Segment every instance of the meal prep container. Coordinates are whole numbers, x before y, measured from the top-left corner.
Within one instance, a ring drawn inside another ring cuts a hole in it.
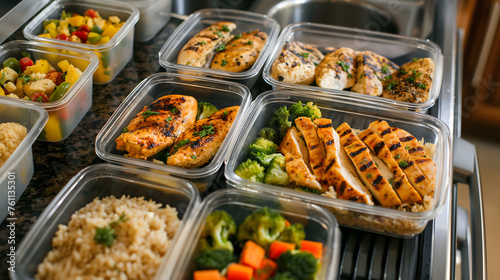
[[[65,94],[62,98],[56,101],[43,103],[20,99],[14,99],[10,97],[0,96],[0,100],[14,100],[18,103],[23,104],[34,104],[39,107],[44,109],[48,112],[49,118],[38,139],[43,141],[54,142],[62,141],[69,136],[85,115],[91,106],[92,102],[92,76],[96,69],[98,64],[98,59],[95,54],[84,50],[71,48],[64,46],[28,41],[12,41],[0,46],[0,62],[10,57],[20,57],[22,51],[28,52],[31,56],[32,60],[43,59],[47,60],[51,65],[56,66],[59,61],[66,60],[82,71],[82,74],[77,81]]]
[[[341,225],[398,237],[411,237],[423,231],[428,221],[434,218],[442,208],[451,183],[451,143],[448,127],[440,120],[434,117],[418,113],[382,107],[375,104],[338,96],[315,95],[308,92],[302,92],[283,90],[273,90],[261,94],[252,104],[248,111],[239,134],[231,156],[225,168],[225,175],[230,185],[240,189],[252,191],[267,192],[273,195],[280,195],[301,200],[319,205],[332,211]],[[257,138],[259,130],[266,126],[273,112],[283,105],[290,106],[299,101],[305,103],[311,101],[321,109],[322,117],[333,119],[334,129],[345,121],[354,129],[366,129],[372,121],[380,119],[386,120],[392,126],[406,130],[418,139],[424,138],[425,143],[435,143],[436,151],[433,158],[437,167],[435,194],[429,210],[419,213],[407,212],[345,200],[332,198],[272,185],[244,180],[233,172],[237,166],[247,158],[247,151],[249,144]]]
[[[159,63],[170,72],[214,77],[239,82],[250,88],[254,85],[269,54],[276,41],[280,28],[274,19],[264,15],[243,11],[224,9],[205,9],[197,12],[188,17],[174,32],[167,41],[160,51],[159,56]],[[258,58],[255,63],[250,69],[240,72],[233,72],[208,68],[177,64],[177,58],[179,53],[186,43],[199,32],[213,24],[220,21],[230,21],[236,24],[237,28],[230,34],[237,34],[258,29],[267,33],[268,38]]]
[[[176,244],[175,249],[177,262],[171,262],[161,273],[161,279],[192,279],[192,274],[194,270],[193,261],[198,251],[197,245],[208,215],[217,210],[224,210],[232,216],[237,225],[243,222],[245,218],[253,212],[266,206],[277,211],[291,223],[301,223],[306,233],[306,239],[323,243],[323,250],[322,263],[318,278],[328,280],[337,278],[341,236],[338,224],[333,215],[324,209],[315,205],[285,198],[278,196],[270,196],[260,192],[247,192],[234,189],[224,189],[212,193],[203,201],[184,242]]]
[[[139,10],[127,3],[110,1],[99,1],[83,0],[79,1],[63,0],[56,0],[49,5],[43,10],[31,21],[26,26],[23,32],[25,37],[30,40],[57,44],[94,52],[99,59],[98,67],[93,76],[95,84],[104,84],[112,81],[128,62],[131,59],[133,51],[134,27],[139,18]],[[73,12],[82,14],[88,9],[93,9],[99,12],[102,17],[107,19],[110,16],[118,16],[121,20],[125,22],[118,32],[106,43],[101,45],[93,45],[48,38],[37,36],[43,33],[43,21],[47,19],[59,19],[62,11]]]
[[[223,162],[228,159],[237,130],[242,126],[243,116],[250,102],[250,92],[246,87],[237,83],[209,78],[168,73],[156,73],[143,80],[127,97],[113,114],[96,137],[96,155],[109,162],[135,166],[153,170],[188,179],[195,183],[201,192],[214,181]],[[135,116],[144,106],[148,105],[159,98],[171,94],[180,94],[194,97],[198,102],[202,101],[211,103],[219,109],[239,105],[240,109],[224,141],[216,155],[208,164],[196,169],[187,169],[125,156],[123,152],[116,150],[116,140],[123,130]]]
[[[122,195],[129,195],[133,197],[143,197],[147,200],[152,199],[163,206],[167,204],[177,209],[178,216],[181,221],[177,232],[172,240],[172,245],[177,243],[185,233],[184,230],[191,219],[200,200],[198,191],[191,183],[185,180],[132,168],[106,164],[96,164],[83,170],[73,177],[52,201],[38,218],[19,246],[16,256],[16,266],[15,273],[10,272],[11,279],[33,279],[37,272],[37,268],[52,247],[52,240],[60,224],[67,225],[71,218],[71,215],[98,197],[102,198],[112,195],[119,199]],[[169,249],[166,253],[158,270],[167,263],[173,251]]]
[[[0,168],[0,221],[4,220],[9,212],[14,212],[11,216],[16,217],[15,212],[16,206],[14,205],[23,193],[31,179],[34,172],[34,168],[32,152],[32,145],[42,130],[48,119],[48,113],[43,109],[35,105],[22,103],[2,98],[0,101],[0,123],[13,122],[18,123],[27,128],[27,135],[7,160]],[[15,201],[13,198],[13,193],[15,196]],[[8,209],[9,205],[12,209]]]
[[[266,82],[273,86],[273,89],[291,89],[312,91],[316,94],[327,96],[347,96],[357,100],[364,100],[381,105],[395,107],[422,112],[433,106],[440,93],[443,67],[443,58],[439,46],[431,41],[372,31],[311,23],[295,23],[287,26],[282,32],[271,52],[264,68],[263,77]],[[357,51],[371,51],[389,59],[400,66],[417,58],[429,57],[434,61],[435,65],[432,85],[429,92],[429,99],[423,103],[412,103],[400,101],[348,91],[324,88],[314,85],[303,85],[281,82],[271,77],[271,67],[280,54],[285,43],[295,41],[316,45],[324,54],[330,52],[327,48],[349,47]]]

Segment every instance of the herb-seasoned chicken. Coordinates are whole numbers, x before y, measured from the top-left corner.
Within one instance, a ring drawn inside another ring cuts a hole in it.
[[[318,65],[325,56],[318,50],[316,46],[295,41],[296,42],[286,42],[279,56],[272,66],[271,71],[271,77],[279,81],[287,83],[291,83],[309,85],[314,82],[314,78],[316,65]]]
[[[216,49],[217,48],[230,38],[230,32],[236,28],[235,24],[231,22],[218,22],[203,30],[197,34],[186,43],[179,53],[177,61],[178,64],[188,65],[200,67],[208,66]]]
[[[177,138],[184,130],[195,122],[197,110],[197,102],[193,97],[180,95],[168,95],[158,99],[149,105],[144,107],[130,122],[121,135],[116,140],[116,149],[128,152],[127,156],[137,158],[145,159],[152,156],[173,144]]]
[[[356,173],[356,170],[344,149],[340,145],[340,139],[337,133],[334,131],[331,119],[321,118],[314,121],[317,128],[317,133],[321,143],[321,146],[325,153],[325,158],[324,162],[325,170],[324,180],[326,180],[330,186],[334,188],[338,198],[348,200],[365,203],[369,205],[374,205],[370,192],[359,179]]]
[[[347,48],[339,48],[332,52],[327,54],[319,65],[316,67],[315,74],[316,83],[319,87],[335,89],[343,89],[352,87],[356,81],[357,69],[356,53],[353,49]]]
[[[365,51],[363,52],[358,52],[356,57],[357,63],[357,79],[355,84],[352,88],[352,91],[374,96],[381,96],[383,90],[382,81],[385,77],[390,75],[400,67],[386,58],[370,51]]]
[[[211,64],[211,68],[216,69],[234,72],[241,72],[251,68],[254,64],[263,48],[267,39],[267,34],[258,30],[255,30],[251,32],[245,32],[234,37],[234,38],[224,45],[224,49],[216,54]]]

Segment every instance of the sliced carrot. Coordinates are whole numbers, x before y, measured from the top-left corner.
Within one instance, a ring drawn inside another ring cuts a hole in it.
[[[227,280],[251,280],[253,275],[253,268],[245,265],[236,263],[233,263],[228,266],[227,273]]]
[[[265,256],[265,249],[251,240],[250,240],[245,243],[244,247],[240,256],[240,263],[251,267],[255,269],[258,268]]]
[[[300,250],[303,251],[307,251],[311,253],[317,258],[321,258],[322,256],[322,254],[323,244],[319,242],[304,240],[302,240],[300,244],[301,246]]]
[[[291,223],[289,221],[285,219],[285,227],[287,227],[291,225]]]
[[[254,271],[254,275],[253,276],[254,280],[266,280],[272,277],[275,273],[277,269],[277,265],[273,260],[266,258],[264,258],[261,263],[259,267]]]
[[[222,280],[222,278],[219,271],[216,269],[212,269],[214,270],[203,270],[195,271],[193,276],[194,280]]]
[[[297,246],[293,243],[290,243],[277,240],[271,243],[269,247],[268,254],[269,258],[273,259],[274,260],[278,258],[281,254],[289,250],[295,250],[295,246]]]

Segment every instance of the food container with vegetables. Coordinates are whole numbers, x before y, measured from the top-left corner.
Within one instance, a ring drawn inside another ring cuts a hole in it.
[[[378,32],[311,23],[294,23],[284,28],[272,50],[263,72],[264,80],[276,89],[295,89],[306,90],[326,96],[345,96],[358,100],[363,100],[377,104],[422,112],[433,106],[441,91],[442,63],[443,58],[439,46],[430,41]]]
[[[134,26],[139,18],[139,10],[127,3],[108,1],[101,2],[93,1],[73,1],[63,0],[52,2],[30,22],[25,27],[24,34],[27,39],[42,42],[53,43],[94,52],[99,58],[98,67],[94,74],[93,82],[97,84],[104,84],[112,81],[132,57],[134,33]]]
[[[260,14],[242,11],[221,9],[204,9],[193,14],[180,25],[169,38],[161,50],[159,59],[160,64],[170,72],[214,77],[242,83],[249,87],[253,86],[257,79],[275,41],[279,32],[279,26],[274,19]]]
[[[47,253],[52,250],[58,256],[63,253],[52,247],[52,240],[58,240],[60,248],[72,245],[67,243],[75,241],[75,236],[79,236],[81,247],[74,245],[67,256],[63,256],[58,260],[67,264],[72,261],[71,266],[63,268],[63,264],[52,259],[52,264],[62,272],[77,273],[85,271],[91,271],[102,276],[105,272],[112,277],[126,277],[133,278],[130,273],[143,273],[151,277],[173,258],[172,250],[164,250],[159,258],[153,255],[159,248],[153,240],[162,239],[168,232],[169,244],[174,245],[180,240],[199,202],[199,194],[193,184],[185,180],[132,168],[106,164],[97,164],[83,170],[71,179],[47,207],[24,238],[16,253],[17,264],[15,271],[10,273],[11,279],[33,279],[37,273],[42,275],[51,269],[41,267],[42,261],[48,262],[52,257]],[[170,207],[175,208],[175,213],[166,218],[159,219],[157,213]],[[105,207],[107,201],[114,198],[124,202]],[[147,254],[148,262],[140,262],[138,255]],[[90,220],[84,214],[90,209],[95,213]],[[143,206],[160,209],[144,212]],[[61,240],[55,235],[56,231],[63,234]],[[69,278],[54,276],[53,279],[69,279]],[[80,258],[76,262],[74,257],[77,252]],[[142,204],[134,207],[134,200]],[[162,221],[166,221],[168,226],[162,226]],[[74,224],[79,229],[73,232]],[[172,234],[171,227],[177,227]],[[134,259],[133,250],[137,250]],[[150,269],[145,273],[143,268]],[[128,265],[134,269],[127,269]],[[168,223],[177,219],[181,220]],[[89,209],[89,205],[95,207]],[[80,210],[79,214],[73,214]],[[103,261],[111,259],[115,261]]]
[[[23,193],[31,179],[33,175],[34,171],[32,152],[32,145],[42,130],[48,118],[48,114],[44,109],[32,104],[23,103],[8,99],[1,98],[0,101],[0,171],[0,190],[1,194],[0,207],[0,219],[4,220],[10,211],[9,206],[13,207],[15,203]],[[9,124],[10,122],[18,126],[22,126],[22,131],[18,132],[2,126]]]
[[[297,199],[316,204],[331,210],[341,225],[399,237],[410,237],[422,232],[428,221],[435,217],[442,208],[451,183],[451,148],[449,130],[443,122],[431,116],[386,107],[341,96],[314,95],[309,92],[302,92],[282,90],[272,90],[260,95],[249,109],[230,158],[225,168],[225,174],[229,184],[239,189],[265,192]]]
[[[0,99],[12,99],[22,103],[32,103],[46,110],[50,117],[38,138],[44,141],[55,142],[63,140],[69,136],[90,108],[92,101],[92,76],[97,67],[98,61],[97,57],[91,52],[57,45],[26,41],[13,41],[0,46],[0,60],[2,64],[0,84]]]
[[[246,192],[235,189],[223,189],[210,194],[202,203],[188,235],[185,236],[185,241],[176,245],[177,261],[169,263],[160,274],[165,279],[331,279],[337,279],[338,256],[340,248],[340,233],[337,222],[331,213],[315,205],[277,196],[270,196],[260,192]]]
[[[189,179],[202,191],[212,183],[221,170],[221,166],[228,156],[237,131],[241,127],[241,123],[250,101],[249,88],[237,83],[209,78],[168,73],[158,73],[150,76],[141,82],[120,105],[96,137],[96,152],[98,156],[109,162],[135,166],[163,172],[172,175]]]

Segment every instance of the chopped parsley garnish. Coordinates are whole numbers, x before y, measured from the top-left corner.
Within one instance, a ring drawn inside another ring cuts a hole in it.
[[[104,227],[97,227],[95,228],[96,232],[94,236],[94,239],[96,243],[104,244],[108,247],[110,247],[114,243],[117,236],[116,232],[116,228],[119,224],[120,223],[124,223],[128,221],[128,219],[124,213],[122,214],[121,214],[118,220],[112,222],[108,225]]]
[[[25,51],[23,51],[25,50],[21,51],[21,55],[24,57],[27,57],[31,59],[31,55]]]
[[[418,60],[418,58],[413,58],[413,62],[419,61]]]
[[[128,133],[129,132],[127,127],[126,126],[123,130],[123,133]]]
[[[152,111],[148,109],[148,110],[143,112],[142,114],[144,118],[145,119],[150,116],[153,115],[157,115],[161,113],[153,111]]]
[[[385,74],[389,73],[388,67],[385,63],[382,67],[382,72]]]
[[[176,114],[178,111],[179,110],[175,107],[174,106],[171,110],[172,113]]]
[[[226,116],[228,115],[228,111],[226,110],[222,113]]]
[[[399,159],[401,155],[399,152],[394,158]]]
[[[389,179],[388,181],[391,186],[394,187],[394,179]]]
[[[419,88],[424,89],[426,89],[426,84],[422,83],[418,83]]]
[[[223,66],[227,65],[227,62],[224,58],[221,63],[221,66]]]
[[[371,178],[372,176],[369,172],[366,176],[367,178]]]
[[[226,44],[224,43],[222,44],[218,47],[216,48],[216,52],[220,52],[224,50],[225,50],[226,46]]]
[[[215,133],[214,128],[211,122],[209,125],[203,125],[201,130],[192,134],[195,136],[200,136],[200,138],[204,137],[208,135],[213,135]]]
[[[194,45],[206,45],[206,42],[204,41],[199,41],[201,42],[198,42]]]
[[[391,81],[386,87],[387,90],[392,90],[392,88],[398,83],[395,81]]]
[[[411,82],[415,82],[416,78],[422,75],[422,72],[418,72],[414,70],[411,71],[413,72],[412,76],[409,77],[404,80]]]
[[[316,67],[318,64],[319,63],[313,62]]]
[[[247,44],[253,47],[253,41],[250,40],[246,43],[244,44]]]
[[[387,76],[382,79],[383,81],[390,80],[393,78],[392,75],[389,75]]]
[[[36,98],[36,101],[41,102],[43,102],[43,98],[40,96]]]
[[[118,226],[119,223],[123,223],[128,221],[128,219],[124,213],[122,213],[117,221],[114,221],[109,224],[112,227],[114,227]]]
[[[301,53],[300,55],[305,58],[308,58],[309,52],[303,52],[305,53]]]
[[[192,160],[193,159],[197,159],[197,156],[195,155],[191,155]]]
[[[336,64],[341,66],[343,71],[347,73],[348,73],[348,78],[352,78],[353,77],[349,72],[349,70],[350,66],[343,61],[341,60],[336,63]]]
[[[219,31],[214,32],[212,33],[215,34],[219,37],[223,37],[223,34]]]
[[[409,163],[404,160],[400,162],[399,165],[401,168],[406,168],[408,165],[409,167]]]
[[[222,31],[227,32],[231,31],[230,30],[227,26],[228,25],[223,25],[222,27]]]
[[[32,77],[29,75],[21,74],[18,79],[19,80],[22,82],[20,83],[24,85],[28,83],[32,80]]]
[[[4,83],[5,73],[6,72],[2,71],[2,76],[0,80],[0,84],[3,84]]]
[[[401,69],[400,68],[399,73],[403,74],[407,74],[408,72],[408,71]]]
[[[190,139],[184,139],[186,140],[182,140],[174,146],[174,153],[178,151],[179,148],[188,144],[191,142]]]
[[[172,117],[169,117],[164,120],[166,121],[169,125],[172,120],[173,120]]]
[[[240,34],[234,36],[235,39],[240,39],[242,36],[241,32]]]
[[[379,166],[377,162],[375,162],[376,167],[378,168]]]
[[[410,149],[410,146],[409,145],[405,145],[405,149],[408,150]]]

